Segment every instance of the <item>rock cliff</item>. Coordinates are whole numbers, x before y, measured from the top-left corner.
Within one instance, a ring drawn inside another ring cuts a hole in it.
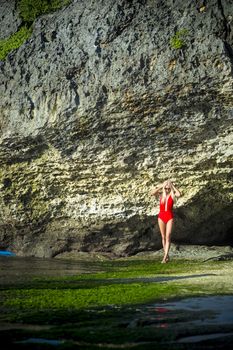
[[[73,0],[71,4],[54,13],[41,16],[34,21],[32,37],[18,49],[12,52],[0,66],[1,95],[0,108],[0,245],[24,256],[54,257],[66,252],[98,252],[115,256],[131,255],[146,250],[158,250],[161,246],[155,215],[158,211],[158,203],[148,194],[154,185],[168,178],[172,178],[183,194],[177,203],[175,211],[176,219],[172,240],[177,243],[210,245],[232,244],[232,185],[233,53],[233,0],[188,1],[174,0],[109,0],[103,1],[85,0]],[[0,37],[4,38],[16,29],[19,17],[7,31],[1,26]],[[178,49],[174,43],[178,39]]]

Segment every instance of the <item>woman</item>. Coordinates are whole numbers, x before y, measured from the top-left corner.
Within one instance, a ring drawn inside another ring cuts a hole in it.
[[[160,196],[160,211],[158,215],[158,223],[162,239],[162,243],[164,251],[164,255],[162,263],[167,263],[169,260],[169,252],[171,241],[171,235],[173,224],[174,216],[172,211],[174,202],[176,197],[180,197],[181,195],[180,191],[178,190],[170,180],[166,180],[163,184],[158,185],[153,191],[152,189],[151,195]],[[162,189],[162,194],[160,193]]]

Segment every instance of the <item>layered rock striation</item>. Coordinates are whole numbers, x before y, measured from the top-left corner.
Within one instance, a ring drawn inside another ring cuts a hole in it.
[[[233,1],[219,0],[197,1],[165,0],[131,0],[85,1],[73,0],[70,5],[52,14],[44,15],[35,20],[32,37],[17,50],[13,51],[0,66],[1,95],[0,108],[0,237],[1,247],[11,249],[23,256],[55,257],[65,252],[96,252],[118,256],[130,255],[146,250],[158,250],[161,245],[156,219],[159,204],[148,194],[154,185],[168,178],[172,179],[182,192],[175,209],[176,222],[172,238],[175,243],[211,245],[232,244],[232,186],[233,52]],[[171,45],[171,38],[186,30],[178,49]]]

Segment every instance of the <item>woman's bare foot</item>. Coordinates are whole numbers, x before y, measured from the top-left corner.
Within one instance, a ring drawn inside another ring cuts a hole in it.
[[[164,257],[161,263],[167,263],[169,260],[169,256],[165,257]]]

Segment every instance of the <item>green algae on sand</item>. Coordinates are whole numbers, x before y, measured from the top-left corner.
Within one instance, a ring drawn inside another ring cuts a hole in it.
[[[229,293],[229,289],[226,285],[224,289],[217,284],[213,290],[213,279],[217,278],[216,272],[221,271],[221,267],[232,266],[232,262],[218,263],[214,262],[204,263],[185,261],[177,261],[167,264],[161,264],[157,261],[115,261],[111,262],[102,262],[102,272],[92,274],[86,273],[71,276],[57,277],[44,277],[36,276],[28,282],[23,282],[9,285],[1,288],[1,303],[3,307],[20,309],[18,310],[68,309],[72,308],[79,309],[109,305],[119,305],[139,304],[151,302],[158,300],[196,295],[220,294]]]
[[[173,345],[180,336],[194,336],[198,334],[208,333],[217,331],[216,325],[207,327],[199,326],[191,327],[186,324],[188,320],[203,319],[208,315],[192,310],[184,313],[181,309],[175,312],[168,312],[163,308],[156,308],[155,303],[159,301],[163,303],[185,297],[221,294],[228,294],[232,287],[232,281],[227,277],[233,266],[233,262],[209,262],[205,263],[179,260],[166,264],[162,264],[158,261],[124,261],[117,260],[98,262],[99,273],[83,273],[60,277],[35,275],[28,279],[1,285],[0,291],[1,309],[0,321],[7,329],[0,331],[1,338],[23,349],[31,346],[27,341],[33,338],[54,339],[62,341],[58,347],[62,349],[79,347],[81,349],[107,348],[112,347],[117,348],[117,344],[122,348],[141,348],[145,349],[156,344],[156,348],[167,349],[181,349],[182,345]],[[231,325],[223,327],[224,332],[232,332]],[[213,312],[209,309],[208,317],[212,317]],[[43,348],[49,348],[49,344],[43,344]],[[171,333],[167,327],[173,328]],[[34,344],[32,348],[40,346]],[[42,329],[34,328],[40,326]]]

